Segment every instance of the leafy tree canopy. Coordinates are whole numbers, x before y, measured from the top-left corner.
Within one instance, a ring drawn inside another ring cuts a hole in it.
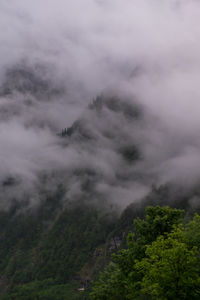
[[[192,221],[183,226],[183,210],[173,209],[169,207],[164,207],[156,206],[146,208],[146,214],[143,220],[137,218],[134,222],[133,232],[129,233],[127,240],[127,249],[122,249],[113,255],[113,261],[103,274],[102,273],[94,285],[91,295],[92,300],[127,299],[188,299],[200,299],[200,259],[199,255],[200,243],[200,216],[195,215]]]

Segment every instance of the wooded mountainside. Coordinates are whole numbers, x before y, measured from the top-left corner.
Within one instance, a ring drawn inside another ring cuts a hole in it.
[[[148,150],[154,159],[162,166],[163,157],[155,157],[146,131],[152,119],[146,118],[145,111],[136,102],[114,96],[102,95],[95,98],[86,108],[82,115],[69,127],[63,128],[58,132],[56,126],[51,128],[51,133],[54,137],[53,146],[50,152],[42,153],[43,157],[55,157],[57,162],[47,161],[51,166],[47,164],[40,166],[34,156],[37,167],[31,175],[26,171],[30,178],[21,173],[6,174],[1,178],[0,191],[1,204],[0,217],[0,300],[66,299],[77,300],[174,299],[199,299],[199,240],[199,216],[194,214],[200,212],[200,190],[198,182],[185,187],[179,182],[168,181],[165,185],[159,183],[158,174],[155,170],[155,162],[149,161]],[[19,69],[8,73],[0,97],[8,97],[8,102],[12,100],[14,93],[19,93],[23,99],[23,106],[32,110],[38,100],[51,101],[53,96],[59,97],[62,89],[53,88],[44,80],[38,80],[30,70]],[[37,130],[43,130],[43,123],[37,123]],[[178,151],[171,151],[170,155],[178,154]],[[25,125],[28,129],[33,119]],[[0,112],[6,117],[5,110]],[[15,111],[16,116],[21,113]]]
[[[194,211],[183,199],[177,206],[186,210],[179,210],[156,206],[163,203],[164,199],[168,200],[169,190],[166,186],[152,191],[150,195],[138,204],[133,204],[126,208],[120,217],[103,209],[98,209],[90,205],[74,204],[71,208],[67,208],[56,214],[54,208],[58,200],[58,195],[48,199],[35,214],[29,213],[16,213],[16,208],[6,212],[1,212],[0,219],[0,226],[1,250],[0,254],[1,294],[1,299],[91,299],[106,299],[152,299],[164,299],[169,286],[174,280],[175,274],[165,270],[171,266],[165,265],[161,266],[158,259],[153,258],[154,252],[168,250],[177,253],[174,260],[182,275],[182,268],[187,270],[184,278],[180,277],[180,287],[176,292],[181,294],[175,298],[172,287],[168,289],[173,293],[168,295],[166,299],[190,299],[198,299],[199,291],[198,281],[199,271],[198,253],[199,245],[200,228],[198,215],[192,222]],[[148,267],[154,273],[155,281],[148,281]],[[159,279],[163,271],[163,282],[158,282],[155,272],[159,272]],[[157,257],[163,256],[169,264],[167,253],[163,252]],[[145,216],[145,208],[148,204],[155,205],[148,208]],[[183,265],[181,259],[189,265]],[[166,271],[170,278],[165,278]],[[128,244],[125,243],[128,233]],[[180,255],[181,251],[183,251],[183,259]],[[194,291],[191,295],[189,291]]]

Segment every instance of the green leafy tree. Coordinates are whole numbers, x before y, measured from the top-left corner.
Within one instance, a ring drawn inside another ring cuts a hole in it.
[[[138,270],[134,269],[135,259],[142,260],[145,256],[145,250],[148,244],[149,245],[161,235],[171,231],[175,225],[181,224],[183,214],[183,210],[173,209],[167,207],[154,206],[156,207],[147,207],[144,220],[139,219],[139,218],[134,221],[134,232],[128,234],[127,241],[127,249],[123,249],[114,254],[113,259],[115,263],[115,271],[111,272],[112,268],[112,263],[104,273],[100,277],[98,281],[94,284],[93,291],[91,294],[91,298],[95,300],[126,299],[129,297],[129,286],[134,285],[134,289],[131,290],[131,299],[142,299],[140,284],[133,284],[142,281],[143,274]],[[120,296],[120,299],[115,297]]]
[[[100,276],[98,281],[94,284],[93,290],[91,293],[91,298],[94,300],[120,300],[124,299],[124,286],[123,282],[122,275],[119,268],[116,264],[112,262]]]
[[[199,250],[200,248],[200,216],[197,214],[195,214],[193,220],[191,221],[187,224],[186,225],[184,232],[184,237],[187,244],[192,247],[192,246],[196,246]]]
[[[155,241],[157,237],[172,230],[174,226],[181,224],[184,211],[177,209],[173,209],[168,206],[160,207],[158,206],[153,207],[146,207],[146,214],[144,219],[137,218],[134,222],[133,232],[129,233],[127,237],[127,249],[124,249],[113,255],[114,260],[118,263],[120,267],[126,273],[130,272],[135,259],[139,259],[144,257],[145,253],[146,245],[150,244]]]
[[[156,241],[151,244],[153,245],[148,245],[145,254],[147,256],[140,261],[136,261],[133,272],[134,274],[134,270],[142,274],[142,280],[137,282],[129,282],[129,295],[131,299],[131,290],[134,293],[135,288],[139,286],[142,294],[151,295],[155,299],[161,299],[165,300],[176,299],[200,299],[200,275],[198,251],[197,247],[191,247],[184,242],[185,239],[183,229],[179,227],[165,236],[159,236]]]
[[[171,231],[175,225],[181,224],[184,211],[179,209],[173,209],[168,206],[160,207],[161,206],[156,206],[154,207],[150,206],[146,208],[146,214],[144,219],[143,220],[138,218],[134,221],[134,225],[136,233],[138,237],[138,238],[142,239],[144,244],[148,244],[153,242],[158,236]]]

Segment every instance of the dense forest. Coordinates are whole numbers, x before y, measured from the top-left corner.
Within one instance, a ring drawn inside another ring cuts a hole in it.
[[[170,188],[165,186],[158,188],[153,188],[151,193],[140,202],[128,206],[120,215],[103,208],[98,208],[88,204],[77,203],[56,213],[54,207],[59,199],[59,193],[46,201],[37,212],[18,212],[19,207],[14,207],[8,212],[1,212],[0,219],[0,227],[1,249],[0,254],[1,294],[0,299],[113,299],[199,299],[199,268],[200,219],[197,208],[192,208],[183,197],[177,198],[174,207],[162,206],[165,198],[167,205],[170,200]]]

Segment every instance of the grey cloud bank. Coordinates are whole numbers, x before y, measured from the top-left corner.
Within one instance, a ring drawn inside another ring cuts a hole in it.
[[[200,73],[200,5],[199,1],[115,0],[102,1],[82,0],[55,1],[4,0],[0,1],[0,83],[0,153],[1,207],[8,207],[14,198],[30,198],[31,205],[39,198],[37,190],[42,176],[47,173],[50,178],[47,186],[50,191],[61,181],[66,187],[65,198],[91,197],[101,202],[101,195],[115,205],[123,207],[147,194],[153,184],[161,185],[170,182],[190,187],[200,181],[200,117],[200,91],[199,87]],[[117,110],[104,103],[100,111],[88,108],[89,103],[99,94],[116,95],[122,99],[121,107],[116,97]],[[133,145],[140,150],[141,156],[137,162],[127,163],[123,158],[122,149],[134,154]],[[59,137],[57,133],[73,124],[77,119],[79,122],[71,136]],[[130,104],[128,110],[138,106],[141,111],[141,118],[126,116],[126,103]],[[7,180],[12,177],[16,179],[16,184],[7,184]]]

